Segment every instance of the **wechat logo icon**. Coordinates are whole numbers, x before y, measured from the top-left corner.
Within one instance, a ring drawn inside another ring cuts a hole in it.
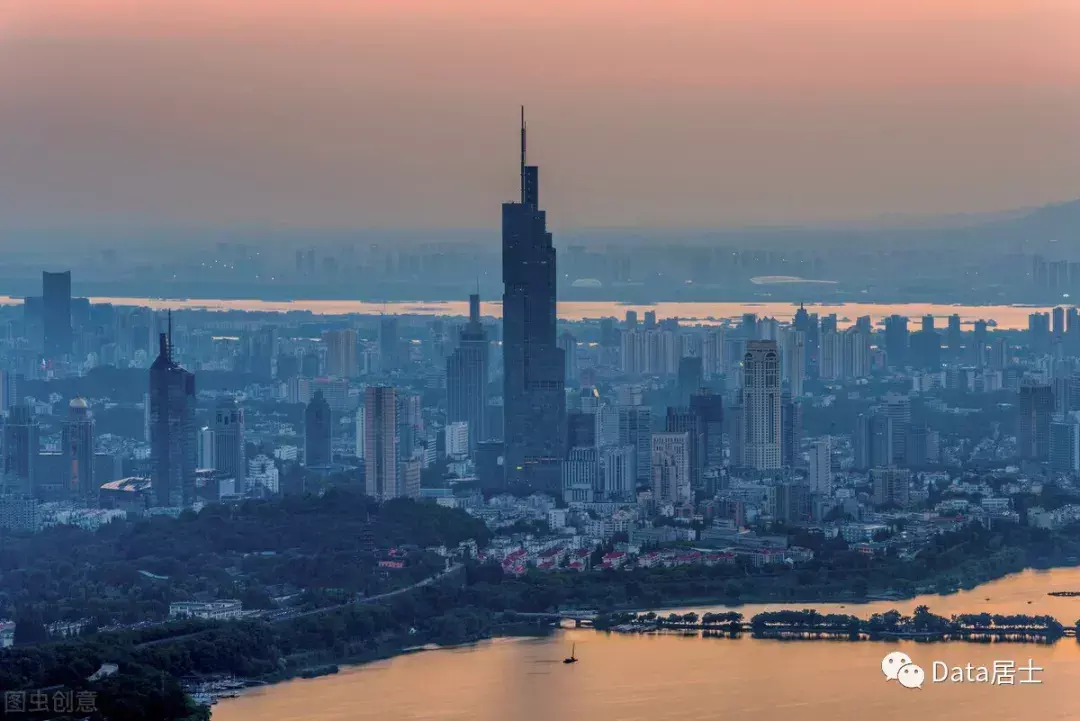
[[[910,657],[902,652],[895,651],[886,655],[881,662],[881,669],[887,681],[897,681],[902,687],[910,689],[917,688],[921,689],[925,680],[925,671],[919,666],[913,663]]]

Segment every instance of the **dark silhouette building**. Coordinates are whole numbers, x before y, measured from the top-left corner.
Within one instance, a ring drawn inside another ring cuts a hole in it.
[[[215,411],[213,431],[214,437],[214,466],[219,478],[232,478],[235,482],[234,486],[236,493],[243,493],[246,489],[247,466],[245,440],[245,423],[244,412],[234,399],[229,398],[221,401]]]
[[[172,332],[170,319],[168,334],[159,334],[159,355],[151,366],[149,395],[150,411],[151,477],[154,501],[159,506],[175,507],[189,505],[194,499],[197,450],[195,415],[195,376],[178,365],[172,358]]]
[[[679,358],[677,382],[678,402],[680,406],[688,406],[692,395],[698,392],[704,386],[703,358],[692,356]]]
[[[1018,452],[1021,459],[1039,461],[1049,460],[1050,428],[1054,407],[1053,391],[1049,385],[1029,381],[1020,385],[1018,403],[1018,426],[1017,430]]]
[[[459,346],[446,360],[447,390],[447,422],[467,422],[469,427],[468,434],[470,452],[474,451],[479,443],[490,439],[487,420],[489,360],[488,343],[486,333],[480,320],[479,294],[470,295],[469,320],[460,333]]]
[[[505,465],[508,485],[559,493],[561,486],[561,465],[565,455],[565,357],[556,340],[556,252],[546,225],[546,213],[538,206],[538,167],[526,165],[526,128],[522,109],[520,173],[521,196],[519,202],[503,203],[502,210],[504,408]]]
[[[4,428],[3,459],[3,484],[6,492],[17,495],[38,495],[36,472],[40,441],[40,430],[37,420],[29,406],[22,404],[11,406]]]
[[[69,416],[63,428],[63,448],[68,457],[66,461],[68,483],[66,493],[71,498],[79,499],[91,504],[96,504],[98,495],[98,486],[95,482],[94,425],[92,414],[86,401],[81,398],[74,398],[69,405]]]
[[[72,353],[71,284],[71,271],[57,273],[42,272],[42,316],[44,335],[43,349],[46,358],[58,359]]]
[[[893,438],[893,419],[886,413],[879,410],[866,414],[861,414],[857,417],[855,432],[853,440],[855,468],[859,470],[868,470],[872,468],[891,466],[894,461]]]
[[[330,465],[332,461],[332,414],[331,409],[321,390],[316,390],[305,410],[305,454],[304,459],[306,467],[325,467]]]
[[[704,433],[704,452],[703,465],[707,468],[720,468],[723,464],[723,425],[724,417],[722,396],[713,393],[708,389],[701,389],[690,396],[689,402],[690,410],[698,417]]]
[[[890,366],[900,368],[907,364],[909,339],[908,324],[908,317],[893,315],[885,318],[885,343],[887,359]]]

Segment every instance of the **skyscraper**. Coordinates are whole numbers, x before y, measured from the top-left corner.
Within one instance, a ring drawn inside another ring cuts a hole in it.
[[[702,462],[704,467],[718,468],[723,465],[723,422],[724,418],[723,405],[723,397],[712,393],[709,389],[703,389],[690,397],[690,409],[698,418],[704,433],[704,455]]]
[[[687,356],[679,359],[678,367],[677,388],[679,398],[678,402],[681,407],[689,405],[691,396],[699,391],[704,386],[704,374],[702,357]]]
[[[886,413],[875,409],[869,414],[860,414],[857,418],[853,442],[855,457],[855,469],[868,470],[875,467],[890,466],[894,463],[892,418]]]
[[[690,408],[678,407],[680,408],[668,407],[665,419],[665,432],[672,433],[686,433],[688,443],[687,447],[691,487],[696,490],[703,488],[703,484],[706,452],[706,440],[707,434],[706,425],[703,417]]]
[[[743,449],[742,460],[746,466],[759,470],[774,470],[782,467],[781,441],[782,430],[779,354],[776,341],[749,341],[744,358],[742,398]]]
[[[384,386],[370,386],[366,389],[364,406],[365,446],[364,454],[366,494],[378,500],[387,500],[398,496],[399,426],[397,393],[395,388]]]
[[[831,495],[833,478],[832,471],[831,439],[826,437],[813,443],[810,448],[809,461],[809,485],[814,492],[826,495]]]
[[[908,317],[893,315],[885,318],[885,341],[888,364],[892,367],[900,368],[906,366],[909,339],[908,326]]]
[[[236,494],[242,493],[247,489],[246,481],[248,466],[246,459],[244,411],[233,398],[229,398],[221,401],[215,410],[213,433],[214,467],[219,473],[220,478],[234,478]]]
[[[556,344],[556,252],[546,225],[546,212],[540,209],[538,194],[538,167],[526,165],[526,128],[522,109],[520,172],[521,201],[502,205],[504,411],[507,483],[557,493],[561,485],[561,463],[564,457],[565,428],[564,353]]]
[[[446,360],[447,400],[447,422],[468,422],[470,452],[474,450],[478,443],[488,440],[490,436],[487,420],[489,360],[488,343],[486,333],[480,321],[479,295],[474,294],[470,296],[469,321],[460,333],[459,347]]]
[[[1021,458],[1029,460],[1044,461],[1049,459],[1050,432],[1054,403],[1051,386],[1028,380],[1020,386],[1018,401],[1018,426],[1017,431],[1018,453]]]
[[[801,403],[792,397],[789,391],[781,394],[781,426],[782,430],[781,443],[781,462],[783,467],[788,468],[794,467],[800,454],[803,428],[803,416]]]
[[[305,410],[305,451],[304,462],[307,467],[325,467],[330,465],[332,461],[332,412],[330,406],[321,390],[316,390]]]
[[[63,448],[67,456],[65,467],[68,472],[68,485],[66,493],[71,498],[79,499],[91,504],[96,504],[98,495],[94,479],[94,424],[92,414],[86,401],[81,398],[74,398],[69,405],[69,416],[63,428]]]
[[[327,331],[323,333],[323,340],[326,345],[327,352],[326,359],[326,371],[327,375],[340,378],[352,378],[359,374],[357,335],[354,329],[347,328]]]
[[[692,491],[689,470],[690,463],[689,452],[689,434],[683,433],[666,432],[654,434],[652,438],[652,456],[651,461],[653,494],[656,502],[678,504],[687,503],[692,500]]]
[[[888,392],[882,399],[882,409],[891,419],[892,438],[893,464],[902,465],[906,459],[906,440],[911,420],[911,407],[909,397],[898,393]]]
[[[3,488],[8,493],[19,495],[38,495],[36,471],[40,441],[40,430],[37,420],[30,407],[24,404],[17,404],[11,408],[4,427],[3,460]]]
[[[398,369],[401,362],[401,355],[398,319],[393,316],[387,316],[380,319],[379,342],[379,350],[381,370],[385,373]]]
[[[651,409],[647,406],[634,405],[632,406],[620,406],[618,410],[619,418],[619,435],[618,444],[623,445],[632,445],[635,449],[635,470],[639,484],[649,484],[651,477],[651,436],[652,432]]]
[[[151,479],[155,502],[161,506],[175,507],[188,505],[194,500],[195,470],[197,457],[195,415],[195,376],[175,363],[172,356],[172,327],[170,315],[169,333],[159,335],[159,354],[150,369],[150,390]]]
[[[57,273],[43,272],[42,315],[44,334],[44,353],[46,358],[57,359],[72,353],[71,301],[71,271]]]

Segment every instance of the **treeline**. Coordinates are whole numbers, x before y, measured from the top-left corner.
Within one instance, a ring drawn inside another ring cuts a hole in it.
[[[372,595],[408,585],[435,573],[443,561],[420,551],[427,546],[454,546],[471,537],[483,545],[490,535],[483,523],[458,510],[405,500],[377,504],[373,499],[342,489],[333,489],[324,495],[208,506],[198,513],[186,511],[177,519],[162,517],[111,523],[94,532],[71,527],[54,527],[38,534],[0,537],[0,618],[33,617],[44,623],[90,618],[98,625],[163,620],[171,601],[198,598],[240,598],[248,608],[272,607],[271,595],[309,590],[313,603],[323,596],[338,600],[358,594]],[[404,569],[387,572],[377,568],[378,554],[391,547],[410,549]]]

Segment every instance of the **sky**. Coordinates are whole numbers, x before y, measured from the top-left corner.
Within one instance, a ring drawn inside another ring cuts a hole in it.
[[[343,228],[493,228],[499,224],[499,202],[516,197],[519,104],[527,106],[530,160],[540,166],[541,198],[553,227],[727,228],[1007,210],[1080,197],[1080,1],[1071,0],[322,0],[0,0],[0,227],[122,227],[253,226]]]

